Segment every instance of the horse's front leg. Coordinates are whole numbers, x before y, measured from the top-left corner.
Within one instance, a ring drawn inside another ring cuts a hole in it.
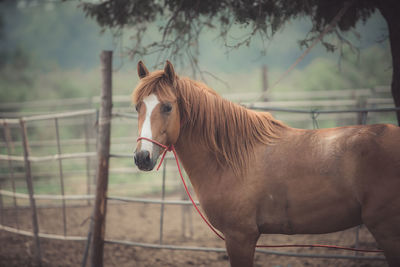
[[[231,267],[253,267],[254,254],[257,241],[259,237],[259,234],[233,233],[235,234],[225,234],[225,239],[226,247],[230,261]]]

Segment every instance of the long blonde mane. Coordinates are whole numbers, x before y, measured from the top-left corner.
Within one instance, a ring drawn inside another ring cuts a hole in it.
[[[156,71],[143,78],[134,92],[132,96],[133,103],[139,103],[144,97],[153,93],[157,95],[160,101],[172,101],[176,99],[180,108],[181,122],[182,127],[181,132],[185,131],[195,142],[204,145],[215,156],[218,163],[222,166],[231,168],[237,176],[243,174],[247,171],[248,164],[253,156],[254,148],[257,144],[271,144],[275,140],[279,138],[281,130],[287,128],[286,125],[276,120],[268,112],[258,112],[251,110],[229,101],[223,98],[205,84],[186,78],[177,78],[172,86],[165,76],[163,71]]]

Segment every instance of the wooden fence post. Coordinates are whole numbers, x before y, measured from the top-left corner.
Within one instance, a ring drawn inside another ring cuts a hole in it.
[[[268,101],[267,95],[268,85],[268,69],[266,65],[263,65],[262,68],[262,98],[264,102]]]
[[[30,205],[32,218],[33,234],[35,246],[35,261],[37,266],[42,266],[41,253],[40,243],[39,236],[39,230],[37,214],[36,205],[34,195],[34,191],[31,171],[31,167],[29,157],[29,150],[27,132],[25,122],[21,117],[20,122],[21,132],[22,138],[24,158],[26,178],[27,188],[28,188]]]
[[[101,55],[102,73],[102,83],[101,104],[98,125],[99,129],[98,134],[98,140],[99,142],[97,150],[98,158],[96,190],[96,196],[94,210],[94,221],[92,241],[91,252],[91,267],[103,267],[103,255],[105,231],[107,200],[108,175],[110,143],[111,120],[112,102],[112,51],[102,51]]]

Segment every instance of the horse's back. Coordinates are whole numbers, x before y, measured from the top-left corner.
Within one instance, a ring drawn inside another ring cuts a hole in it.
[[[355,159],[350,162],[356,162],[356,175],[357,181],[364,184],[368,183],[377,184],[384,186],[387,184],[381,182],[392,180],[400,185],[400,128],[396,126],[387,124],[377,124],[375,125],[368,125],[360,129],[355,136],[350,136],[347,142],[349,153]]]
[[[400,196],[397,192],[400,190],[400,128],[396,126],[388,124],[376,124],[372,125],[349,127],[347,129],[348,133],[343,135],[341,143],[343,153],[341,154],[342,158],[342,173],[354,188],[354,192],[357,196],[359,202],[362,205],[372,197],[385,201],[386,198],[392,196]],[[346,131],[346,126],[342,129]]]

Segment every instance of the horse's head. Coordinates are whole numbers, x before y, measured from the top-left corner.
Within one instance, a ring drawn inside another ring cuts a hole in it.
[[[174,87],[176,86],[177,76],[175,75],[174,68],[168,60],[163,71],[157,71],[150,73],[141,61],[138,64],[138,73],[140,81],[133,94],[133,101],[136,106],[138,114],[138,136],[154,140],[164,145],[169,146],[176,143],[180,132],[180,116]],[[159,157],[163,151],[163,148],[145,139],[139,139],[134,155],[135,164],[142,170],[149,171],[153,169]]]

